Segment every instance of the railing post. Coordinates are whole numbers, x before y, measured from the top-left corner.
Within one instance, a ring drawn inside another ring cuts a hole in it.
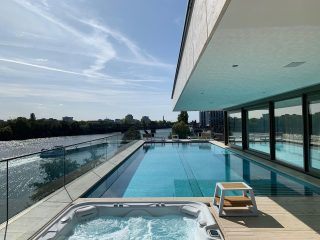
[[[271,160],[275,160],[275,141],[276,137],[275,126],[275,115],[274,106],[274,102],[270,101],[269,104],[269,135],[270,153],[270,158]]]
[[[307,172],[309,171],[309,148],[310,144],[309,142],[310,140],[309,135],[310,137],[309,128],[310,128],[309,123],[309,110],[307,96],[308,95],[304,94],[303,93],[302,98],[303,122],[303,145],[304,167],[304,171]]]
[[[120,146],[119,141],[119,134],[117,134],[116,137],[116,153],[117,153],[120,147],[119,144]]]
[[[106,162],[108,159],[108,137],[105,138],[106,144]]]
[[[243,107],[241,110],[241,118],[242,122],[241,120],[242,126],[242,150],[247,150],[248,148],[247,130],[247,112]]]
[[[228,112],[226,111],[224,111],[224,144],[227,145],[229,144],[229,137],[228,128],[229,130],[228,121]]]
[[[6,225],[5,229],[4,240],[6,240],[7,231],[8,227],[9,213],[9,162],[7,159],[6,164]]]
[[[66,149],[67,148],[63,147],[63,185],[65,188],[66,182],[66,159],[65,157],[66,153]]]

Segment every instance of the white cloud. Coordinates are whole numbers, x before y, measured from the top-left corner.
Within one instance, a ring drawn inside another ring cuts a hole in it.
[[[0,11],[0,28],[7,30],[0,32],[0,85],[0,99],[9,102],[11,106],[33,101],[50,106],[60,107],[62,112],[70,103],[82,105],[87,104],[99,104],[106,105],[115,110],[146,108],[155,109],[158,105],[162,109],[166,105],[170,110],[170,94],[165,91],[165,87],[170,80],[170,75],[175,66],[163,62],[150,54],[122,32],[112,28],[100,20],[99,16],[87,14],[85,9],[79,9],[77,4],[68,6],[71,2],[59,1],[49,1],[15,0],[6,2],[8,11]],[[76,10],[68,11],[70,7]],[[19,19],[12,15],[19,15]]]
[[[85,24],[94,28],[95,29],[105,33],[111,36],[115,39],[124,44],[131,52],[135,57],[135,59],[131,59],[118,58],[120,57],[116,58],[124,62],[128,62],[138,64],[160,67],[171,68],[175,66],[161,62],[150,54],[146,53],[141,49],[132,41],[122,34],[121,33],[114,30],[101,24],[95,20],[93,19],[83,20],[85,19],[79,19],[79,21]]]
[[[34,59],[39,62],[47,62],[48,60],[49,59],[38,58]]]
[[[70,74],[82,76],[88,76],[85,74],[76,72],[67,70],[61,69],[50,67],[45,66],[41,65],[33,64],[21,61],[22,60],[18,60],[6,59],[0,58],[0,61],[4,62],[17,64],[27,66],[41,69],[50,71],[54,71],[57,72]]]
[[[96,60],[85,70],[83,70],[83,73],[89,75],[95,75],[98,71],[103,69],[105,64],[116,56],[116,52],[112,45],[108,42],[106,40],[103,36],[85,34],[73,27],[69,24],[54,16],[50,13],[46,11],[47,9],[43,9],[39,6],[37,6],[31,2],[24,0],[15,0],[15,2],[22,6],[33,13],[36,14],[45,20],[56,26],[60,28],[69,34],[73,35],[73,37],[78,41],[80,41],[87,46],[88,51],[91,51],[91,55],[95,56]]]

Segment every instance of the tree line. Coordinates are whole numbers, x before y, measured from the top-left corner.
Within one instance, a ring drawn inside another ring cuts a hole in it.
[[[132,115],[128,114],[124,119],[119,119],[116,121],[108,119],[93,121],[66,121],[54,119],[36,119],[35,115],[32,113],[29,118],[21,117],[4,121],[0,121],[0,140],[21,140],[35,138],[53,137],[62,136],[88,135],[91,134],[101,134],[115,132],[126,132],[129,128],[142,129],[152,129],[172,128],[173,123],[169,121],[152,121],[145,117],[140,120],[133,119]]]

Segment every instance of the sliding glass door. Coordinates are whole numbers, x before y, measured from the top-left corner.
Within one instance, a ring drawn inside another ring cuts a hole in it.
[[[241,111],[237,112],[232,112],[228,113],[228,121],[229,139],[229,143],[234,145],[241,146],[242,146],[242,126]]]
[[[310,170],[313,170],[320,171],[320,95],[312,97],[309,100],[309,131],[310,134],[309,139],[310,142],[309,157]]]
[[[270,154],[270,147],[269,124],[269,108],[268,106],[265,106],[254,109],[246,111],[248,112],[247,117],[248,145],[249,149],[255,150],[258,151],[265,153]]]
[[[302,98],[298,97],[300,98],[295,98],[277,102],[275,102],[275,127],[276,131],[275,136],[276,136],[275,143],[276,141],[275,149],[276,159],[278,160],[300,168],[304,168],[303,142],[303,129],[302,106]]]

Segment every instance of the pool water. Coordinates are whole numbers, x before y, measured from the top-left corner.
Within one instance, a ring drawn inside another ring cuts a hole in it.
[[[196,239],[196,232],[198,225],[197,220],[179,215],[169,215],[162,217],[152,217],[148,216],[134,217],[102,217],[83,223],[77,224],[74,229],[74,234],[67,239],[72,240],[86,240],[90,239],[95,240],[102,239],[107,240],[111,240],[115,239],[120,240],[151,239],[155,240],[160,239],[175,239],[180,240]]]
[[[242,157],[228,150],[209,143],[169,143],[163,144],[159,143],[149,145],[145,144],[140,148],[115,171],[104,179],[89,192],[85,197],[194,197],[213,196],[214,187],[217,182],[222,182],[243,181],[252,186],[256,195],[267,196],[313,196],[320,195],[320,188],[294,178],[272,169],[263,165]]]

